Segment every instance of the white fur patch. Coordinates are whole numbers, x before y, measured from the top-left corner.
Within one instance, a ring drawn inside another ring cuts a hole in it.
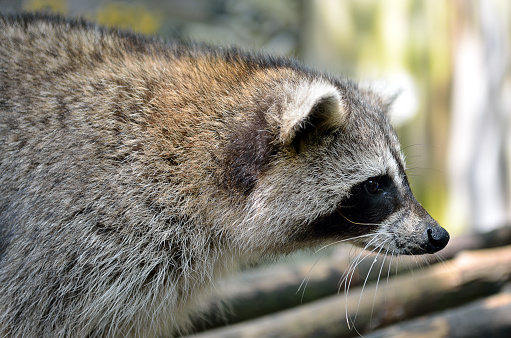
[[[307,82],[303,81],[298,84],[294,83],[286,83],[284,90],[287,95],[283,104],[285,108],[282,115],[282,126],[280,138],[284,144],[290,144],[293,140],[297,132],[302,126],[304,122],[318,104],[321,104],[323,121],[327,127],[340,127],[344,121],[345,111],[341,96],[338,90],[331,84],[320,81]]]

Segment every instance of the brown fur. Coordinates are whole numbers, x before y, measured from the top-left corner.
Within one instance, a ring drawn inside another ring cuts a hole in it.
[[[187,326],[189,315],[199,308],[200,297],[213,286],[215,278],[247,261],[360,235],[382,235],[381,244],[396,254],[432,252],[438,249],[423,249],[432,235],[423,235],[426,227],[439,228],[411,195],[397,138],[389,125],[383,103],[351,82],[324,76],[288,60],[184,43],[166,43],[121,32],[109,31],[84,22],[38,16],[0,17],[0,334],[4,336],[159,336],[179,332]],[[377,208],[361,218],[370,225],[357,225],[339,217],[338,211],[357,200],[358,214],[365,214],[353,188],[378,175],[392,178],[392,203],[383,214]],[[354,242],[371,248],[380,245],[366,237]]]

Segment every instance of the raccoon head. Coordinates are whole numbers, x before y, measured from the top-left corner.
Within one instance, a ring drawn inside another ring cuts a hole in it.
[[[369,249],[380,248],[394,254],[423,254],[436,252],[445,247],[450,236],[425,210],[413,196],[405,171],[405,161],[396,135],[389,122],[387,111],[389,105],[372,93],[360,90],[355,83],[320,77],[316,79],[305,78],[279,84],[274,91],[275,95],[264,116],[268,143],[265,154],[264,170],[259,171],[249,198],[250,211],[243,222],[249,225],[250,241],[260,247],[281,252],[289,252],[295,249],[348,239],[357,245]]]

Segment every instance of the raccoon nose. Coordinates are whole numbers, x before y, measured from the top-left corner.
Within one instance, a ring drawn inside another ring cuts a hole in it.
[[[434,253],[444,248],[447,244],[450,238],[449,233],[443,228],[437,225],[437,226],[428,227],[425,234],[425,238],[427,235],[427,241],[426,248],[427,253]]]

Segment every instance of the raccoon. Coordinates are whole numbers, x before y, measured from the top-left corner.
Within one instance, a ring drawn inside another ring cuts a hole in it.
[[[201,299],[212,289],[217,278],[235,270],[243,264],[346,239],[367,249],[381,248],[394,255],[432,254],[444,248],[450,237],[413,197],[406,175],[404,158],[388,117],[390,103],[352,81],[328,76],[288,59],[185,42],[167,42],[122,31],[106,29],[84,21],[37,14],[2,16],[0,22],[0,335],[34,337],[95,336],[166,336],[186,332],[190,316],[200,310]]]

